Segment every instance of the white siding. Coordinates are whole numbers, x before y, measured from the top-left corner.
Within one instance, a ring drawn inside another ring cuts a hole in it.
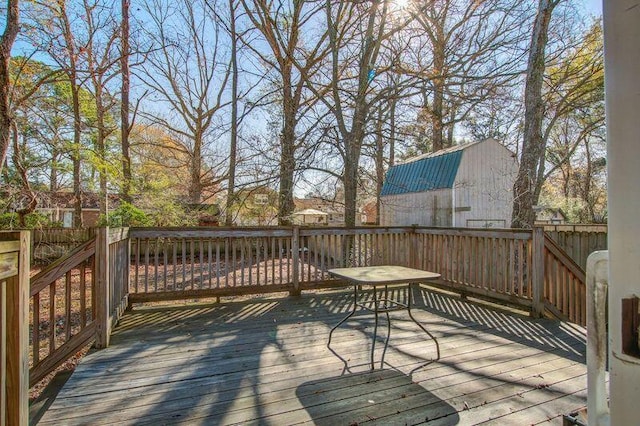
[[[512,189],[517,173],[518,167],[516,156],[494,139],[490,139],[483,142],[471,145],[463,150],[453,189],[441,189],[427,192],[385,196],[381,197],[381,211],[380,224],[386,226],[403,226],[415,224],[425,226],[488,227],[509,227],[513,200]]]
[[[451,189],[443,189],[425,192],[385,196],[381,198],[381,213],[380,224],[384,226],[408,226],[414,224],[424,226],[452,226],[451,219]]]
[[[516,156],[495,140],[488,140],[481,143],[475,144],[464,150],[454,185],[456,214],[455,219],[455,227],[481,227],[485,226],[496,227],[509,227],[510,223],[513,197],[512,188],[517,174],[518,166]]]

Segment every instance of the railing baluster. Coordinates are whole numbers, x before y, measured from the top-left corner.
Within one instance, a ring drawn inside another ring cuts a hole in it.
[[[215,240],[216,242],[216,288],[220,288],[220,240]]]
[[[170,243],[165,239],[164,238],[162,251],[163,253],[163,291],[167,291],[168,281],[168,248]]]
[[[87,274],[86,262],[83,262],[80,266],[79,294],[80,300],[80,319],[81,329],[86,327],[87,323],[86,306],[86,272]]]
[[[198,240],[199,246],[199,289],[204,289],[204,276],[203,278],[204,270],[204,248],[203,241],[204,240],[200,239]]]
[[[240,272],[241,272],[240,285],[245,285],[245,274],[246,266],[245,262],[247,261],[247,255],[244,253],[247,253],[249,258],[249,266],[251,257],[250,252],[251,251],[247,251],[247,246],[249,242],[248,238],[243,238],[245,239],[240,240],[241,254],[241,258],[240,263],[241,263]],[[249,283],[251,283],[251,272],[250,268],[247,274],[248,275]]]
[[[49,285],[49,343],[49,355],[55,351],[56,345],[55,338],[56,340],[56,280]]]
[[[65,327],[65,342],[70,340],[71,335],[71,309],[72,295],[71,284],[72,278],[71,271],[68,271],[65,276],[65,317],[64,321]]]
[[[208,281],[208,289],[212,289],[212,241],[211,239],[207,239],[207,259]]]
[[[190,272],[190,276],[189,287],[192,291],[193,290],[195,285],[195,270],[194,272],[195,266],[195,243],[193,239],[189,239],[189,252]]]
[[[253,285],[260,286],[260,276],[261,266],[260,251],[262,240],[260,237],[253,239],[254,243],[251,247],[252,253],[255,246],[255,283],[252,282]],[[254,264],[250,264],[250,270],[254,270]]]
[[[32,306],[33,312],[32,316],[33,320],[32,327],[32,351],[33,365],[37,364],[40,360],[40,354],[39,356],[40,348],[40,293],[36,293],[32,299]]]

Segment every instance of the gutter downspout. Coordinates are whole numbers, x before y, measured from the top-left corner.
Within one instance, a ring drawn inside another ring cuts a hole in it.
[[[609,261],[608,251],[594,251],[587,259],[586,281],[587,289],[587,384],[588,388],[587,397],[587,414],[589,426],[606,426],[610,424],[609,408],[606,387],[607,337],[607,300]]]

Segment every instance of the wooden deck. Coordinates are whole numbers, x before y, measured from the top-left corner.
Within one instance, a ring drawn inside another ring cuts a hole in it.
[[[585,332],[579,327],[551,320],[537,320],[464,301],[456,297],[424,289],[417,296],[416,318],[434,334],[440,344],[441,358],[435,362],[436,347],[403,312],[392,312],[391,338],[383,369],[368,370],[374,316],[363,312],[355,316],[334,333],[331,352],[326,346],[329,329],[351,309],[352,293],[345,291],[303,294],[300,298],[266,297],[220,304],[173,307],[139,307],[126,314],[114,331],[110,348],[93,352],[83,360],[38,424],[42,425],[109,424],[253,424],[278,425],[303,423],[332,425],[387,424],[471,425],[476,424],[518,425],[546,423],[561,424],[561,416],[586,405]],[[379,360],[387,328],[383,320],[376,352]]]

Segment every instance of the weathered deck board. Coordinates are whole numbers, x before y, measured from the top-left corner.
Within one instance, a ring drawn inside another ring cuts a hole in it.
[[[433,291],[422,290],[414,314],[439,341],[441,358],[431,363],[436,354],[435,345],[403,312],[393,313],[390,345],[385,358],[385,368],[369,372],[369,355],[373,325],[372,315],[358,314],[335,332],[331,351],[326,346],[329,329],[351,309],[351,293],[343,292],[306,294],[299,298],[266,298],[215,305],[165,308],[140,307],[125,315],[113,333],[111,348],[87,355],[38,424],[208,424],[293,424],[300,423],[333,425],[362,423],[395,424],[535,424],[552,419],[560,425],[560,416],[586,405],[586,368],[584,364],[584,330],[551,320],[536,320],[496,310]],[[383,319],[375,355],[380,358],[387,326]]]

